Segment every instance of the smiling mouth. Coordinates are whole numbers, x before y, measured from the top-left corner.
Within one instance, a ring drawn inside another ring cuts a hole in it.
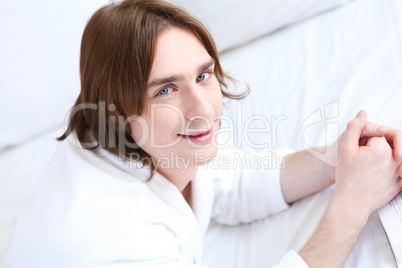
[[[212,137],[212,129],[208,129],[208,130],[199,131],[195,132],[191,132],[187,134],[178,134],[178,136],[182,137],[196,144],[201,144],[206,143],[210,141]]]

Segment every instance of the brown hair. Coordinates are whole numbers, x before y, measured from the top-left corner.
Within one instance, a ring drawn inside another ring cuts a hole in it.
[[[233,79],[224,73],[219,63],[218,54],[214,41],[207,29],[196,19],[185,11],[171,4],[156,0],[125,0],[118,4],[114,3],[104,6],[93,14],[84,31],[81,44],[80,59],[81,92],[77,99],[70,115],[68,128],[62,136],[56,139],[60,141],[66,139],[69,134],[75,131],[78,140],[84,149],[94,149],[101,147],[123,159],[132,159],[134,155],[138,160],[150,165],[154,172],[154,166],[147,153],[138,146],[130,135],[129,116],[142,114],[145,103],[145,95],[148,81],[152,67],[158,34],[168,27],[177,26],[191,31],[204,45],[209,54],[215,60],[215,74],[220,84],[223,96],[233,99],[239,99],[247,95],[248,91],[240,95],[232,95],[222,90],[226,85],[225,79]]]

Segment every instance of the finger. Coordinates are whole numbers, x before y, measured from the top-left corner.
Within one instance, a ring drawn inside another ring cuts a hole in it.
[[[401,190],[402,190],[402,177],[399,177],[399,178],[398,182]]]
[[[367,115],[365,111],[361,110],[354,119],[349,122],[346,130],[343,134],[342,140],[342,144],[339,146],[342,146],[344,150],[348,150],[357,151],[359,147],[359,140],[365,125],[366,125],[367,119]]]
[[[391,150],[391,148],[384,136],[380,137],[377,137],[369,138],[367,142],[366,146],[371,147],[384,148],[388,148],[386,149]]]
[[[361,137],[361,138],[368,137],[377,137],[384,136],[386,132],[387,132],[389,128],[385,126],[376,124],[372,122],[367,122],[362,132]]]
[[[402,164],[400,164],[397,170],[398,175],[401,177],[402,177]]]
[[[367,122],[367,123],[364,129],[363,129],[361,138],[370,137],[376,137],[385,136],[387,140],[390,145],[394,150],[394,157],[399,160],[402,161],[402,131],[381,125],[377,125],[377,124],[371,122]],[[360,144],[362,143],[361,141]]]
[[[394,150],[394,156],[397,160],[402,161],[402,131],[393,128],[389,128],[387,132],[384,135],[388,142]]]

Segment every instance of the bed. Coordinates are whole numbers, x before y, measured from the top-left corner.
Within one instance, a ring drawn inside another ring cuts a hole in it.
[[[348,121],[361,109],[366,109],[370,121],[402,129],[402,0],[389,0],[265,1],[196,1],[172,0],[202,19],[210,28],[217,41],[223,67],[238,83],[230,85],[232,91],[242,91],[249,85],[251,94],[242,101],[225,101],[223,115],[233,121],[223,120],[222,127],[232,124],[236,131],[221,136],[223,140],[245,151],[251,150],[264,151],[286,148],[296,151],[307,149],[325,162],[325,151],[310,150],[315,146],[324,146],[333,142],[345,128]],[[2,37],[0,56],[0,86],[2,101],[0,116],[0,260],[5,254],[19,216],[23,213],[40,171],[51,157],[57,143],[54,139],[62,134],[68,113],[79,91],[78,61],[80,36],[88,18],[100,6],[110,1],[102,0],[74,1],[17,1],[5,0],[0,3],[0,21]],[[331,197],[333,186],[323,191],[294,203],[288,210],[264,220],[233,226],[220,225],[212,221],[205,237],[204,262],[208,267],[269,267],[277,263],[282,255],[290,249],[299,250],[313,233]],[[397,267],[377,213],[373,213],[345,267]],[[255,131],[244,132],[245,128]]]

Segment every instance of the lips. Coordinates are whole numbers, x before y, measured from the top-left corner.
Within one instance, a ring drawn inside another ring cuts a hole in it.
[[[196,144],[201,144],[206,143],[210,141],[212,137],[212,129],[208,129],[210,130],[196,131],[198,132],[192,132],[185,134],[177,134],[180,136]]]

